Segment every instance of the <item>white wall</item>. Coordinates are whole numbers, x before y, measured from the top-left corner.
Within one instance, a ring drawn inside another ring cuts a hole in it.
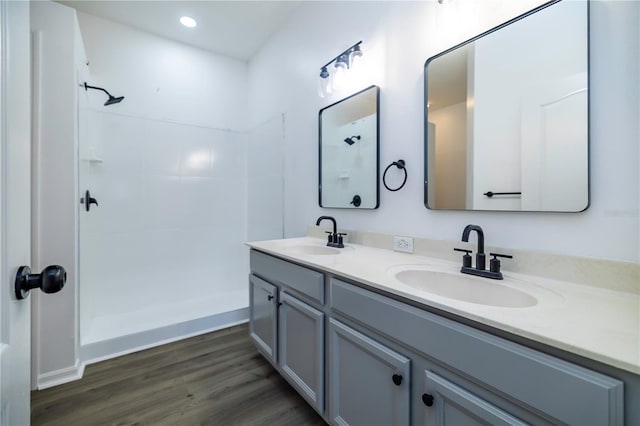
[[[107,88],[114,96],[125,96],[126,101],[110,109],[122,114],[131,114],[141,117],[236,131],[245,129],[246,91],[247,65],[243,62],[165,39],[116,23],[80,12],[78,18],[87,53],[94,85]],[[99,96],[99,92],[93,92],[97,95],[91,97],[91,107],[101,108],[106,98]]]
[[[640,2],[591,1],[591,117],[590,132],[591,154],[591,207],[583,213],[452,212],[426,210],[423,203],[423,66],[427,58],[541,4],[539,0],[516,2],[504,0],[458,0],[454,2],[334,2],[305,3],[289,21],[249,63],[249,110],[252,123],[260,122],[276,112],[285,112],[286,118],[285,232],[287,236],[302,236],[319,215],[328,214],[336,216],[340,227],[412,235],[437,239],[458,240],[465,224],[476,223],[484,227],[489,245],[637,262],[639,258],[639,137],[639,37]],[[381,86],[381,168],[401,157],[407,160],[409,179],[404,189],[396,193],[381,190],[381,207],[375,211],[319,209],[317,201],[317,113],[319,109],[371,84]],[[362,39],[364,74],[351,88],[322,100],[316,93],[319,67],[346,48]]]

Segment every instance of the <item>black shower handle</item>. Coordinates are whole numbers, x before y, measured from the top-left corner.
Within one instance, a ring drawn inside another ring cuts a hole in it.
[[[86,190],[84,199],[80,201],[82,201],[85,205],[85,209],[87,212],[90,211],[90,205],[92,204],[96,204],[94,205],[99,206],[98,201],[90,196],[90,191]]]

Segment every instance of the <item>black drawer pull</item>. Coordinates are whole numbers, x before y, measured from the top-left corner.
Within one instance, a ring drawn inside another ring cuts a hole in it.
[[[403,379],[402,375],[396,374],[395,373],[392,377],[392,380],[394,384],[398,386],[401,385]]]
[[[433,406],[434,399],[432,395],[428,394],[423,394],[422,396],[422,400],[425,405],[429,407]]]

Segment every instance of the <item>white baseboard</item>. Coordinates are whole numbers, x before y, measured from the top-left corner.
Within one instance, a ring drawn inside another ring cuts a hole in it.
[[[249,311],[248,307],[231,311],[157,328],[80,346],[80,355],[82,364],[86,365],[128,354],[153,347],[225,328],[240,324],[248,321]]]
[[[37,377],[37,389],[41,390],[66,383],[81,379],[83,375],[85,365],[78,360],[77,359],[75,365],[73,366],[42,374]]]
[[[37,389],[41,390],[66,383],[81,379],[86,365],[128,354],[142,350],[225,328],[247,322],[249,314],[248,307],[171,325],[110,339],[81,346],[80,351],[80,359],[76,361],[76,365],[55,371],[39,375],[37,379]]]

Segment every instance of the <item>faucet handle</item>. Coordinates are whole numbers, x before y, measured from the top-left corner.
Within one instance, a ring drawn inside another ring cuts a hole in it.
[[[332,231],[325,231],[325,233],[329,235],[327,235],[328,239],[328,244],[334,243],[335,242],[334,239],[335,237]]]
[[[490,271],[496,273],[500,273],[501,262],[498,258],[498,257],[507,258],[514,258],[512,257],[514,256],[510,255],[495,253],[488,253],[494,258],[490,260]]]
[[[343,245],[343,238],[345,235],[349,235],[346,233],[338,233],[337,236],[337,241],[336,241],[339,245]]]
[[[454,248],[454,251],[464,252],[463,259],[463,267],[471,267],[472,263],[472,259],[470,254],[472,250],[458,248]]]
[[[496,253],[489,253],[489,255],[494,257],[494,259],[497,259],[497,257],[508,258],[510,259],[514,257],[511,255],[502,254]]]

